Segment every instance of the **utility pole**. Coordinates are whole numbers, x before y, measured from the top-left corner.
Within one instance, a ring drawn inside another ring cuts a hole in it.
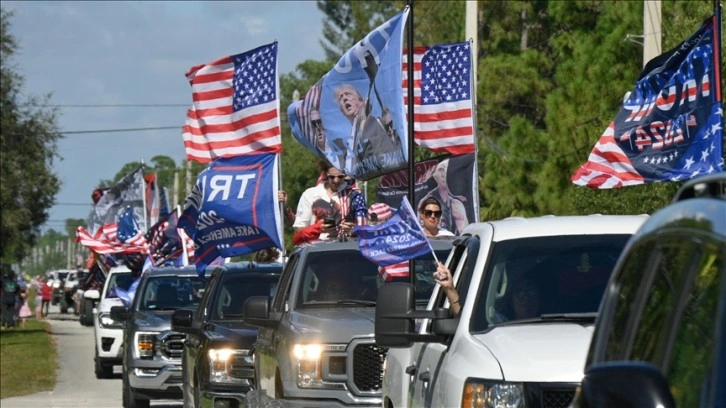
[[[644,0],[643,5],[644,12],[643,17],[643,66],[645,66],[649,61],[662,53],[661,48],[662,41],[661,40],[662,36],[661,25],[662,21],[661,4],[661,0]]]
[[[477,71],[478,53],[478,4],[477,0],[466,0],[465,35],[465,39],[471,39],[473,48],[472,53],[473,58],[472,63],[472,85],[473,93],[475,94],[477,87],[477,77],[478,69]]]

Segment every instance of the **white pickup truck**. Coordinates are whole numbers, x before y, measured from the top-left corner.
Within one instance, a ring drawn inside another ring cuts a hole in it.
[[[648,216],[589,216],[547,216],[535,218],[515,218],[469,225],[455,243],[447,262],[459,295],[460,314],[453,317],[448,299],[437,285],[425,310],[416,310],[414,288],[405,282],[385,285],[380,289],[376,308],[375,335],[377,345],[391,348],[386,357],[382,389],[383,407],[503,407],[514,408],[535,407],[552,408],[568,406],[580,381],[597,311],[609,276],[626,242]]]
[[[123,300],[116,294],[116,289],[128,290],[134,279],[130,270],[125,266],[115,266],[109,271],[101,294],[91,293],[96,291],[87,291],[84,296],[90,299],[98,299],[99,302],[94,310],[94,328],[95,348],[94,363],[96,378],[112,378],[114,365],[120,365],[122,361],[123,322],[115,321],[110,317],[110,310],[112,306],[124,306]]]

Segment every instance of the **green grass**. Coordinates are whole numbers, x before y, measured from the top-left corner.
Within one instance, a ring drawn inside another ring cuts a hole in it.
[[[42,391],[52,390],[56,381],[57,356],[56,348],[49,330],[49,323],[29,318],[25,328],[3,329],[0,333],[0,399],[11,397],[31,394]]]

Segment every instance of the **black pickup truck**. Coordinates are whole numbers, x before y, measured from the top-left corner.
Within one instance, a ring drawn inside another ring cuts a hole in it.
[[[256,387],[253,352],[258,332],[257,328],[244,324],[242,320],[242,306],[249,296],[273,296],[282,270],[282,263],[233,262],[216,269],[208,279],[205,293],[197,310],[179,309],[172,316],[172,330],[186,334],[182,355],[184,407],[220,406],[231,407],[245,406],[245,394]]]

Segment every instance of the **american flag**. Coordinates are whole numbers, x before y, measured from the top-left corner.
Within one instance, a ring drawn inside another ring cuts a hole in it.
[[[148,245],[145,238],[142,234],[138,234],[127,242],[123,242],[118,239],[118,225],[116,223],[103,225],[96,233],[92,235],[84,228],[79,226],[76,232],[76,242],[78,242],[92,251],[101,254],[109,254],[148,253]]]
[[[277,41],[243,53],[223,58],[212,63],[193,67],[186,75],[192,87],[194,105],[188,110],[186,122],[182,134],[188,159],[207,164],[218,157],[229,157],[262,152],[279,153],[282,148],[280,131],[277,68]]]
[[[717,38],[716,16],[705,21],[696,33],[673,49],[651,60],[645,67],[632,91],[628,94],[620,111],[602,135],[590,154],[587,162],[578,168],[570,178],[574,184],[592,188],[603,189],[665,181],[680,181],[724,170],[723,145],[723,110],[721,104],[721,79],[717,64],[720,49]]]
[[[402,262],[383,267],[378,268],[379,273],[385,282],[389,282],[396,278],[407,278],[409,275],[409,261]]]
[[[320,81],[312,86],[301,102],[295,106],[295,112],[299,121],[302,134],[304,141],[311,142],[308,148],[314,151],[316,149],[324,151],[326,148],[326,137],[316,138],[317,134],[323,135],[323,133],[316,130],[316,126],[322,129],[322,123],[320,115],[320,105],[322,81]]]
[[[439,153],[446,152],[457,155],[475,152],[472,92],[471,49],[469,42],[437,45],[428,47],[415,47],[413,52],[414,68],[414,140],[417,145]],[[404,51],[403,76],[404,102],[407,106],[408,69],[407,54]]]

